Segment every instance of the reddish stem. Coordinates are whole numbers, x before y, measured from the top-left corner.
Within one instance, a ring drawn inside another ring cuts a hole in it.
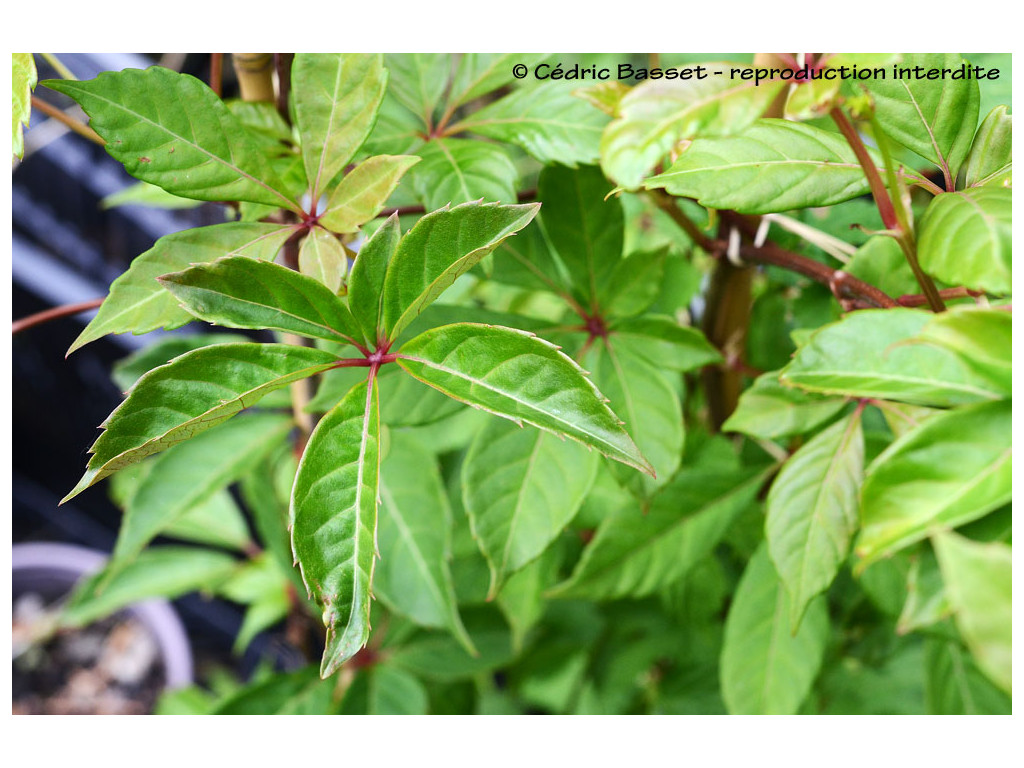
[[[18,333],[31,327],[64,317],[78,314],[82,312],[98,308],[105,298],[99,298],[88,301],[74,304],[60,306],[25,317],[13,322],[12,327],[12,335]]]

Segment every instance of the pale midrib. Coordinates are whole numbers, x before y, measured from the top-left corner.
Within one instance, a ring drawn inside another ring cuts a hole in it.
[[[499,581],[507,571],[517,522],[522,511],[521,505],[525,495],[522,491],[527,485],[534,468],[544,433],[538,433],[535,437],[535,441],[526,465],[522,480],[519,485],[519,492],[514,506],[513,513],[501,561],[500,571],[497,575]]]
[[[289,373],[238,394],[233,398],[222,401],[216,406],[176,426],[136,447],[122,452],[107,460],[96,469],[101,472],[111,465],[124,466],[124,462],[131,457],[137,456],[141,459],[160,450],[159,446],[165,443],[168,448],[182,441],[173,439],[174,436],[191,427],[218,416],[225,411],[229,411],[233,406],[241,405],[244,398],[262,391],[265,394],[273,389],[282,387],[294,381],[314,375],[331,367],[332,363],[324,363]],[[235,413],[242,409],[238,408]]]
[[[945,380],[938,382],[934,379],[920,378],[884,373],[871,373],[868,377],[846,371],[826,370],[816,369],[812,372],[806,372],[786,375],[784,378],[792,382],[798,387],[809,384],[813,386],[815,381],[820,378],[837,377],[843,379],[854,378],[857,382],[862,380],[919,384],[924,384],[934,388],[937,383],[942,390],[959,392],[977,395],[981,395],[990,400],[1000,400],[1001,396],[991,391],[956,382]],[[818,391],[828,394],[848,392],[843,388],[827,388],[816,384]]]
[[[295,203],[279,191],[262,180],[253,176],[236,165],[213,153],[191,140],[172,131],[166,127],[139,113],[128,110],[121,104],[98,94],[89,94],[132,118],[145,123],[173,138],[181,141],[222,166],[237,173],[241,177],[270,192],[285,203],[284,207],[293,211],[299,210]]]
[[[828,459],[823,479],[815,493],[811,519],[818,529],[824,532],[834,547],[836,554],[836,566],[841,563],[845,555],[839,542],[833,540],[833,532],[825,522],[822,508],[829,495],[828,491],[847,462],[852,440],[860,423],[859,415],[852,418],[843,432],[836,450]],[[800,592],[796,597],[803,599],[807,592],[808,571],[807,565],[811,548],[812,537],[809,530],[804,543],[799,576]]]
[[[390,517],[398,529],[402,539],[406,544],[408,549],[412,554],[417,569],[423,575],[423,579],[434,596],[439,607],[443,609],[445,605],[444,597],[441,593],[438,585],[420,549],[417,545],[416,538],[407,524],[394,497],[386,483],[380,483],[382,500],[392,513]]]
[[[507,398],[520,405],[524,406],[532,412],[539,414],[566,426],[566,434],[570,436],[582,434],[607,447],[617,456],[624,456],[622,449],[593,433],[585,430],[569,421],[549,412],[541,410],[533,404],[517,397],[512,393],[495,387],[478,378],[474,378],[461,371],[456,370],[432,361],[419,358],[406,354],[399,353],[398,358],[420,363],[425,366],[479,386]],[[521,418],[540,429],[548,431],[554,431],[549,427],[544,427],[526,417]],[[515,420],[521,417],[512,417],[506,414],[490,411],[498,415]],[[431,383],[423,380],[427,384]]]
[[[314,202],[318,200],[319,196],[321,183],[329,147],[328,139],[333,133],[335,117],[339,110],[338,96],[344,68],[340,60],[339,60],[334,79],[334,90],[330,96],[331,108],[322,142],[318,145],[319,159],[315,174],[315,178],[311,180],[311,197]]]
[[[861,170],[859,165],[840,161],[822,160],[808,160],[785,159],[781,160],[762,160],[734,163],[711,167],[705,167],[665,172],[651,180],[663,180],[691,174],[703,174],[714,173],[738,169],[757,168],[776,165],[791,166],[809,165],[824,169],[824,168],[857,171]]]

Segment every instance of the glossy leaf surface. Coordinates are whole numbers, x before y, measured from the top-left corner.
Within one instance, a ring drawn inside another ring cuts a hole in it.
[[[946,406],[995,399],[1001,395],[991,383],[965,366],[954,353],[936,346],[915,343],[915,337],[933,316],[930,312],[907,309],[860,310],[821,328],[797,351],[792,362],[783,369],[780,376],[781,383],[812,392],[859,397],[872,397],[923,405]]]
[[[321,668],[321,676],[326,678],[365,644],[369,634],[370,591],[376,556],[377,502],[379,474],[379,430],[376,379],[371,385],[359,384],[331,411],[320,421],[310,437],[298,468],[292,493],[290,513],[293,551],[308,591],[322,608],[327,637]]]
[[[865,564],[925,538],[934,528],[956,526],[977,519],[1011,499],[1011,401],[999,401],[956,408],[934,416],[895,442],[870,465],[862,491],[861,508],[862,530],[855,551]]]
[[[272,260],[291,233],[290,228],[275,224],[232,222],[187,230],[160,238],[152,248],[135,258],[127,271],[114,281],[97,315],[82,332],[68,350],[68,355],[88,343],[108,334],[130,332],[138,335],[161,327],[172,329],[190,322],[194,317],[179,306],[178,300],[156,281],[162,275],[187,268],[191,264],[210,261],[225,256],[236,256]]]
[[[244,127],[209,87],[194,77],[155,66],[145,70],[127,69],[117,72],[105,72],[90,81],[46,80],[42,84],[75,99],[90,117],[90,126],[106,141],[107,152],[124,165],[129,174],[180,196],[209,201],[246,201],[299,211],[299,205],[279,190],[284,187]]]
[[[569,81],[548,81],[536,87],[519,89],[473,113],[458,124],[462,129],[480,135],[518,145],[538,161],[546,165],[557,163],[571,167],[580,164],[595,163],[599,158],[601,133],[609,118],[586,101],[573,95],[577,83]]]
[[[932,200],[920,222],[919,255],[921,267],[942,281],[996,293],[1010,293],[1012,286],[1012,190],[1003,187],[989,186],[942,194]]]
[[[342,343],[356,341],[361,334],[348,309],[332,290],[320,282],[277,264],[238,257],[229,257],[207,264],[196,265],[185,271],[162,276],[159,281],[184,304],[193,315],[216,325],[237,328],[269,329]]]
[[[460,138],[435,138],[416,151],[422,160],[408,176],[417,197],[428,210],[480,200],[487,202],[516,203],[518,173],[507,152],[495,145],[484,142]]]
[[[104,431],[90,449],[92,454],[85,474],[66,501],[113,472],[188,439],[220,423],[253,404],[270,391],[330,368],[337,358],[323,351],[286,345],[245,343],[219,345],[197,349],[151,371],[139,380],[124,402],[113,411],[104,423]]]
[[[426,215],[403,237],[387,268],[381,301],[381,323],[387,338],[393,340],[429,304],[504,240],[526,226],[537,213],[538,205],[464,204],[451,209],[442,209]]]
[[[303,239],[299,248],[298,259],[299,272],[326,286],[331,292],[336,294],[340,291],[347,273],[348,261],[346,252],[340,241],[331,233],[319,227],[310,231]]]
[[[964,169],[964,182],[967,187],[989,185],[1007,187],[1012,183],[1012,118],[1006,105],[1000,105],[993,109],[984,119],[975,136]]]
[[[975,79],[944,79],[939,82],[911,74],[901,79],[894,78],[876,79],[865,82],[874,102],[876,119],[888,136],[935,164],[948,169],[950,176],[954,178],[969,149],[977,124],[980,101],[978,83]],[[908,69],[921,66],[924,70],[946,68],[958,70],[964,61],[958,54],[904,54],[898,67]]]
[[[602,166],[611,178],[627,189],[636,189],[650,170],[680,141],[698,136],[716,136],[740,132],[763,114],[784,85],[782,81],[766,81],[755,85],[754,80],[743,80],[720,76],[709,76],[704,79],[674,80],[651,80],[634,88],[621,99],[618,109],[620,117],[607,127],[601,141]],[[715,63],[706,65],[711,70],[728,68],[732,65]]]
[[[799,123],[763,118],[739,135],[722,138],[698,138],[687,147],[669,169],[645,182],[646,188],[663,188],[673,195],[694,198],[704,207],[733,210],[749,214],[779,212],[797,208],[833,205],[868,192],[868,183],[853,152],[840,135]]]
[[[653,475],[651,465],[641,454],[593,384],[576,364],[553,345],[525,332],[502,327],[462,323],[442,327],[426,332],[406,343],[399,352],[398,363],[413,376],[457,399],[516,422],[525,422],[558,435],[569,437],[598,450],[611,458]]]

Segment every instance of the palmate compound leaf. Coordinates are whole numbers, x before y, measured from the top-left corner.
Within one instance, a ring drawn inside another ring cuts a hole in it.
[[[504,240],[526,226],[537,214],[539,204],[508,205],[468,203],[449,209],[445,208],[423,216],[401,240],[395,253],[388,263],[381,299],[381,319],[383,335],[391,341],[428,305]]]
[[[348,308],[331,290],[319,281],[272,262],[250,260],[243,257],[227,257],[208,264],[198,264],[184,271],[163,276],[158,280],[196,317],[221,326],[236,328],[269,329],[345,344],[358,342],[360,331]]]
[[[114,281],[97,315],[82,332],[67,351],[69,355],[77,349],[108,334],[129,332],[141,334],[160,328],[174,329],[194,319],[156,279],[162,275],[187,268],[191,264],[211,261],[224,256],[244,256],[249,258],[272,260],[292,232],[290,226],[253,222],[230,222],[211,226],[190,229],[160,238],[153,247],[135,258],[128,270]]]
[[[144,70],[132,69],[103,73],[90,81],[48,80],[41,83],[76,100],[90,117],[90,126],[106,141],[105,150],[124,165],[130,175],[183,197],[212,201],[244,201],[301,211],[300,206],[281,191],[284,186],[243,125],[208,86],[191,76],[155,66]]]
[[[525,422],[560,436],[568,437],[596,449],[607,456],[654,476],[654,469],[642,455],[596,388],[578,365],[553,345],[527,332],[496,326],[467,323],[459,323],[429,330],[406,343],[398,352],[397,363],[413,376],[456,399],[519,423]]]
[[[327,678],[365,644],[370,632],[369,618],[372,580],[377,549],[376,541],[379,474],[379,431],[377,382],[375,376],[371,381],[358,384],[320,421],[311,435],[299,464],[293,487],[290,508],[292,549],[308,592],[322,608],[327,635],[320,676]]]
[[[257,401],[266,394],[298,380],[329,369],[337,360],[336,356],[320,350],[289,345],[238,343],[204,347],[176,358],[142,376],[122,403],[110,415],[103,424],[104,430],[90,450],[92,454],[86,472],[78,484],[62,501],[66,501],[105,477],[152,454],[162,451],[224,421]]]

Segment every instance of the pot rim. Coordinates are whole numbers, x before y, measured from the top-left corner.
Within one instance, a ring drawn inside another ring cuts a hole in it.
[[[193,681],[193,661],[189,639],[181,620],[170,603],[164,599],[154,598],[129,605],[122,609],[133,615],[150,631],[158,645],[165,670],[167,690],[190,685]],[[109,556],[105,553],[76,545],[51,542],[16,543],[12,547],[12,575],[18,571],[38,571],[67,576],[69,589],[83,577],[102,568]]]

